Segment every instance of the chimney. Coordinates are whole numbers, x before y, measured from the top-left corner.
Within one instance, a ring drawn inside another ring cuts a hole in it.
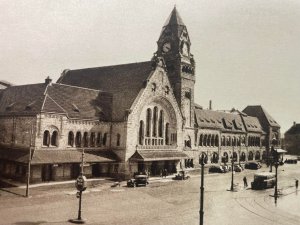
[[[212,100],[209,100],[209,110],[212,110]]]
[[[52,79],[48,76],[45,80],[45,84],[50,85],[51,85],[52,81]]]
[[[294,126],[296,126],[296,122],[294,120],[293,125]]]

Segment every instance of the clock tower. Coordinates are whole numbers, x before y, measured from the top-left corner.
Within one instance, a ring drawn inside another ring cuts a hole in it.
[[[167,73],[169,78],[177,101],[182,113],[184,122],[184,127],[192,129],[194,128],[194,95],[195,73],[195,63],[192,55],[190,51],[191,42],[189,36],[187,29],[175,7],[174,8],[169,17],[165,23],[163,27],[158,41],[157,42],[158,48],[156,55],[164,58],[167,68]]]

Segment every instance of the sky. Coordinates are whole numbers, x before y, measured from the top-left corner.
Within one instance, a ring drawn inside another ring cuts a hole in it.
[[[262,105],[281,126],[282,134],[291,127],[294,121],[300,123],[300,21],[300,0],[179,0],[71,0],[0,0],[0,80],[5,80],[16,85],[44,82],[45,77],[50,76],[55,82],[64,69],[77,69],[146,61],[150,60],[157,48],[157,41],[163,25],[175,5],[187,28],[192,43],[191,50],[196,63],[195,101],[207,109],[211,99],[214,110],[243,109],[248,105]]]

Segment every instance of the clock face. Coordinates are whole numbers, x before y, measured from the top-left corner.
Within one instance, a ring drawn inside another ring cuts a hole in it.
[[[162,48],[163,52],[167,53],[168,52],[171,50],[171,43],[170,42],[166,42],[166,44],[165,42]]]

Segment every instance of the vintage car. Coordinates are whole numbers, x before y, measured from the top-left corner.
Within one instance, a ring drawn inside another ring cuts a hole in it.
[[[239,165],[234,165],[234,171],[237,172],[242,172],[243,170],[243,168]]]
[[[260,173],[256,173],[254,176],[254,180],[255,181],[251,182],[251,188],[256,190],[269,188],[273,188],[275,185],[276,180],[275,175],[275,173],[266,172],[262,172]]]
[[[209,168],[209,173],[225,173],[224,168],[223,170],[222,166],[212,166],[210,167]]]
[[[257,169],[261,168],[261,164],[257,162],[249,162],[245,164],[245,169],[257,170]]]
[[[148,180],[148,176],[146,175],[145,175],[141,174],[143,175],[135,175],[134,178],[131,179],[127,181],[127,186],[130,187],[136,187],[140,185],[147,186],[145,185],[149,184]]]
[[[187,175],[187,171],[179,171],[178,174],[175,175],[174,179],[177,180],[186,180],[190,178],[190,177],[191,176]]]

